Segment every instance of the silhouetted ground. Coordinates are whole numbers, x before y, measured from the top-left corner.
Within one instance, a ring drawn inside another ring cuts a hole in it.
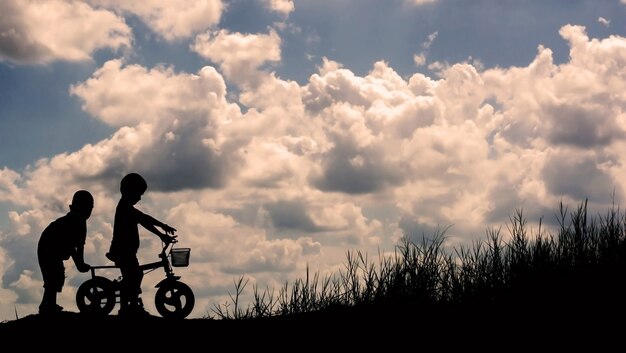
[[[622,350],[626,335],[626,318],[622,307],[608,307],[599,302],[583,306],[566,303],[558,306],[502,305],[441,308],[426,310],[422,307],[403,305],[369,306],[361,308],[347,308],[326,312],[311,312],[297,315],[240,320],[189,319],[181,320],[169,320],[155,316],[138,319],[130,319],[113,315],[102,318],[90,318],[78,313],[66,312],[51,318],[35,315],[0,323],[0,339],[18,342],[20,350],[47,348],[75,351],[81,350],[114,351],[128,352],[134,349],[164,351],[187,350],[212,350],[218,347],[222,350],[267,349],[282,351],[307,350],[357,350],[418,348],[439,347],[436,349],[495,347],[500,345],[503,350],[525,347],[541,350],[548,348],[591,348],[595,351],[613,350]]]

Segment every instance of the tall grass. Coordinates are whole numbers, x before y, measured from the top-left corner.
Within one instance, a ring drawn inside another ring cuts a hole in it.
[[[538,230],[530,234],[522,209],[516,210],[506,226],[508,237],[503,236],[501,227],[488,229],[486,239],[449,251],[443,246],[447,229],[437,231],[429,241],[425,238],[417,243],[404,236],[391,255],[379,253],[375,260],[360,251],[349,251],[343,269],[338,273],[320,278],[318,273],[311,275],[307,267],[306,276],[291,284],[287,283],[278,290],[253,288],[254,301],[243,308],[238,299],[248,283],[241,278],[235,282],[236,293],[231,296],[231,303],[215,304],[208,318],[231,319],[243,319],[287,315],[346,308],[383,306],[388,305],[427,308],[507,305],[525,308],[558,305],[564,307],[583,301],[587,303],[618,303],[625,294],[620,283],[626,276],[626,215],[614,206],[603,215],[588,216],[586,200],[574,210],[570,211],[561,203],[557,214],[558,226],[555,232],[544,231],[540,220]]]

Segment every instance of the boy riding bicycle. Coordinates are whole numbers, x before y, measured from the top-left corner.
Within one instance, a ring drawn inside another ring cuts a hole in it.
[[[167,244],[175,240],[176,236],[172,235],[176,229],[133,207],[140,199],[147,189],[147,183],[143,177],[136,173],[129,173],[121,181],[120,186],[121,198],[118,203],[115,214],[112,240],[109,251],[106,256],[120,268],[122,279],[120,294],[121,297],[119,315],[137,315],[147,314],[143,307],[139,298],[143,276],[143,272],[140,268],[137,254],[140,243],[138,225],[142,225],[146,229],[158,236],[163,242]]]

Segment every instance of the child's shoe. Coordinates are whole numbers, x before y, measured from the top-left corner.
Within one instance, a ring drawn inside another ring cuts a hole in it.
[[[52,315],[60,313],[63,311],[63,307],[59,305],[55,304],[56,305],[49,305],[39,306],[39,314],[42,315]]]
[[[151,316],[144,308],[142,305],[129,305],[127,306],[121,307],[118,313],[118,316],[133,317],[146,317]]]

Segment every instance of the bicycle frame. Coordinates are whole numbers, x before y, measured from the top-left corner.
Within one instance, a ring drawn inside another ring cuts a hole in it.
[[[175,280],[180,279],[180,276],[176,276],[173,271],[172,267],[169,260],[169,253],[166,253],[166,249],[171,245],[175,243],[173,241],[172,243],[166,244],[162,249],[161,253],[158,255],[161,260],[144,264],[140,264],[139,267],[144,273],[144,274],[152,271],[160,267],[162,267],[165,273],[166,279],[171,279]],[[115,268],[119,269],[120,267],[116,265],[99,265],[95,266],[91,266],[90,272],[92,278],[96,277],[96,270],[105,269],[111,269]],[[121,276],[115,281],[121,281]]]
[[[180,276],[175,275],[170,258],[175,241],[164,245],[159,255],[160,260],[138,265],[144,274],[159,268],[164,269],[165,277],[154,286],[158,288],[156,293],[155,304],[159,312],[163,317],[183,318],[187,316],[193,308],[195,301],[193,293],[190,287],[180,281]],[[99,265],[90,268],[91,278],[82,284],[78,289],[76,299],[80,310],[91,314],[106,315],[112,310],[115,304],[120,302],[120,284],[122,280],[122,275],[112,281],[105,277],[96,274],[96,270],[120,268],[116,265]]]

